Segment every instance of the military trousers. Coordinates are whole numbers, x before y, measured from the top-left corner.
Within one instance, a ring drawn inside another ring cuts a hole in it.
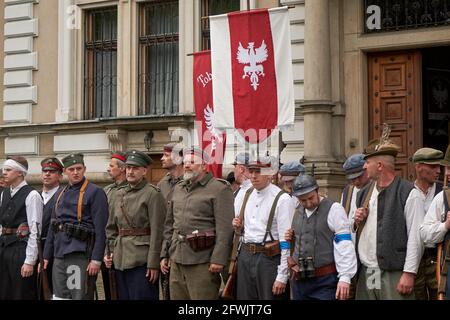
[[[26,256],[26,251],[27,241],[21,240],[6,244],[0,236],[0,300],[33,300],[37,299],[37,269],[35,265],[33,275],[24,279],[21,275],[21,269],[24,263]],[[8,236],[6,237],[15,237],[15,235]]]
[[[368,268],[362,265],[361,265],[358,276],[355,300],[414,300],[415,298],[414,292],[409,295],[402,295],[398,293],[396,289],[403,272],[401,271],[387,271],[376,268]]]
[[[415,280],[414,290],[415,294],[417,300],[437,300],[437,291],[436,266],[436,262],[437,252],[436,248],[425,248],[419,267]]]
[[[89,263],[89,259],[85,253],[77,252],[67,254],[62,258],[54,258],[52,274],[54,274],[52,278],[54,298],[57,299],[84,300],[93,300],[94,298],[95,284],[97,276],[89,276],[86,270]]]
[[[170,272],[170,279],[169,281],[171,300],[214,300],[218,298],[219,291],[221,283],[220,275],[217,273],[211,273],[209,270],[209,263],[198,264],[194,265],[184,265],[176,263],[172,261]]]
[[[137,267],[121,271],[116,269],[115,273],[117,285],[118,300],[158,300],[159,295],[158,292],[158,287],[159,279],[154,283],[150,283],[146,275],[147,270],[146,266]]]

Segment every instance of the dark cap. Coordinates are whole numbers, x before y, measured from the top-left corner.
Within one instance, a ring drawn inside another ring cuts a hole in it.
[[[293,189],[292,195],[297,197],[306,194],[315,190],[319,188],[319,187],[316,181],[312,176],[306,175],[300,175],[294,180]]]
[[[281,176],[281,180],[285,182],[294,180],[299,174],[303,174],[307,172],[305,168],[302,164],[297,161],[292,161],[294,162],[289,162],[282,165],[280,168],[279,172]]]
[[[250,159],[249,153],[245,152],[243,152],[236,155],[235,160],[233,163],[233,165],[243,165],[245,166],[249,164],[249,157]]]
[[[184,152],[184,156],[190,155],[194,155],[202,159],[204,163],[208,163],[210,162],[210,158],[208,154],[201,149],[196,147],[192,147],[184,149],[183,154]]]
[[[136,150],[132,150],[127,153],[126,165],[127,164],[128,165],[140,167],[148,167],[152,162],[151,158],[145,153],[141,151]]]
[[[78,164],[82,164],[84,167],[84,155],[81,153],[73,153],[63,158],[62,161],[64,168],[67,168],[73,165]]]
[[[364,152],[364,160],[375,156],[387,155],[391,156],[396,157],[400,149],[400,147],[394,143],[388,142],[382,144],[379,139],[372,139],[368,144]]]
[[[62,172],[64,167],[60,160],[54,157],[48,157],[41,161],[42,172],[43,171],[57,171]]]
[[[364,168],[363,168],[365,163],[364,156],[363,154],[354,154],[347,159],[343,165],[343,168],[345,172],[346,176],[347,179],[350,180],[354,179],[360,176],[364,173]]]
[[[115,152],[113,152],[111,156],[111,159],[115,159],[119,160],[123,162],[127,162],[126,161],[127,154],[125,152],[117,151]]]
[[[447,148],[444,158],[441,160],[440,164],[443,166],[450,166],[450,144]]]

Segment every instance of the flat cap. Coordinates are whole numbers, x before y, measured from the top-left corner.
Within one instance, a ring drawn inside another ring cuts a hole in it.
[[[211,159],[210,158],[208,154],[201,149],[196,147],[191,147],[189,148],[185,148],[183,151],[184,156],[191,155],[197,156],[197,157],[201,158],[204,163],[209,163]]]
[[[248,165],[250,161],[249,162],[250,157],[249,153],[245,152],[243,152],[236,155],[235,160],[233,163],[233,165],[244,165],[244,166]]]
[[[440,164],[443,166],[450,166],[450,144],[447,148],[444,158],[441,160]]]
[[[299,174],[303,174],[307,173],[305,168],[301,163],[297,161],[292,161],[294,162],[289,162],[282,165],[280,168],[279,172],[281,176],[281,180],[284,181],[291,181],[295,179]]]
[[[363,168],[365,163],[364,156],[363,154],[354,154],[347,159],[343,165],[343,168],[345,172],[346,176],[347,179],[350,180],[354,179],[360,176],[364,173],[364,168]]]
[[[81,153],[73,153],[63,158],[62,161],[64,168],[67,168],[71,166],[76,164],[80,164],[84,165],[84,155]]]
[[[151,158],[145,153],[141,151],[136,150],[132,150],[127,153],[127,157],[126,164],[128,165],[140,167],[148,167],[152,162]]]
[[[166,152],[172,152],[175,148],[175,151],[179,153],[179,156],[183,157],[183,149],[182,144],[175,142],[170,142],[172,143],[165,144],[163,147],[163,151]]]
[[[368,144],[364,152],[364,160],[374,156],[387,155],[391,156],[396,157],[400,149],[400,147],[399,146],[395,144],[390,142],[382,144],[381,144],[379,139],[372,139]]]
[[[127,162],[126,161],[127,154],[125,152],[117,151],[115,152],[113,152],[111,156],[111,159],[117,159],[123,162]]]
[[[319,187],[314,177],[304,174],[306,175],[300,175],[294,180],[293,187],[292,186],[293,191],[292,195],[297,197],[306,194],[315,190],[319,188]]]
[[[441,164],[440,163],[444,156],[443,152],[439,150],[431,148],[421,148],[416,151],[413,156],[412,159],[414,163],[420,163],[433,165],[437,164]]]
[[[42,172],[43,171],[57,171],[62,172],[64,167],[60,160],[55,157],[48,157],[41,161]]]

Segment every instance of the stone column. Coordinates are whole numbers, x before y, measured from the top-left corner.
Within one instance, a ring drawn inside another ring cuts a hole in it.
[[[332,98],[330,39],[330,21],[329,0],[305,0],[305,84],[304,101],[301,106],[304,117],[304,154],[307,166],[311,168],[314,163],[314,172],[323,193],[336,200],[339,198],[340,189],[335,187],[342,175],[339,169],[333,154],[332,117],[334,105]]]

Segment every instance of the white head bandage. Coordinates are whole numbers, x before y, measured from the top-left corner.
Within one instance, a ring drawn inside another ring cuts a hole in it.
[[[27,169],[24,166],[17,162],[11,159],[7,159],[4,163],[3,165],[3,169],[7,168],[22,172],[25,177],[27,173]]]

